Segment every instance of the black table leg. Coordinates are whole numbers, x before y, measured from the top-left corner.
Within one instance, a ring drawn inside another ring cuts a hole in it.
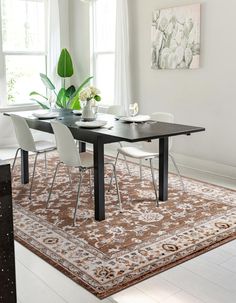
[[[21,149],[21,182],[22,184],[26,184],[29,183],[29,173],[28,156],[28,152]]]
[[[101,221],[105,219],[105,205],[104,184],[104,144],[102,140],[102,137],[98,137],[96,143],[94,143],[94,186],[95,206],[95,220]]]
[[[86,152],[86,143],[81,141],[79,141],[79,151],[82,152]]]
[[[159,139],[159,200],[162,201],[166,201],[168,198],[168,157],[169,153],[168,146],[168,137],[164,137]]]

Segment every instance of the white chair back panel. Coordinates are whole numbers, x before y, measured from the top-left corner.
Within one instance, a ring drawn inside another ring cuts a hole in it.
[[[17,140],[20,148],[26,151],[36,152],[36,148],[34,140],[32,134],[26,121],[24,118],[13,114],[10,115],[10,116],[12,120]]]
[[[157,121],[171,123],[175,122],[174,121],[174,115],[170,113],[162,112],[155,112],[151,114],[151,119]]]
[[[60,122],[52,121],[51,124],[55,135],[57,148],[60,160],[60,161],[69,166],[73,166],[76,167],[81,165],[80,156],[76,145],[73,137],[68,127]]]
[[[122,108],[122,106],[118,105],[114,105],[110,106],[107,110],[107,114],[117,115],[121,115],[124,114]]]
[[[174,121],[174,115],[170,113],[164,112],[155,112],[150,115],[150,116],[152,120],[162,122],[173,123]],[[150,152],[159,152],[159,140],[155,140],[149,143],[144,141],[142,145],[144,149]],[[169,152],[172,146],[172,140],[170,137],[169,142]]]

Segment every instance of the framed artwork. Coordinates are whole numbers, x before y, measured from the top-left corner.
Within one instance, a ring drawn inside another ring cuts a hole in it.
[[[200,4],[196,4],[192,5],[171,8],[155,10],[152,16],[152,29],[151,33],[152,45],[151,51],[152,61],[151,65],[153,69],[190,69],[199,68],[200,50]]]

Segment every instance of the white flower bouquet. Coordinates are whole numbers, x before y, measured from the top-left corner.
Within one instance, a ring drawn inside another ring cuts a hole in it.
[[[90,87],[87,87],[81,91],[80,96],[80,100],[83,101],[88,101],[92,100],[101,101],[101,99],[100,94],[101,94],[100,90],[92,86],[88,86]]]

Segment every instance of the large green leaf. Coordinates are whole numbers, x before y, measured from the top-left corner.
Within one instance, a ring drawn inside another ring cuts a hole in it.
[[[62,108],[63,108],[62,104],[60,103],[59,103],[58,99],[56,103],[57,107]]]
[[[70,87],[66,89],[66,96],[70,98],[74,93],[75,93],[76,89],[74,85],[71,85]]]
[[[33,98],[29,99],[36,102],[44,109],[50,109],[50,107],[43,103]]]
[[[55,90],[55,87],[49,78],[44,74],[40,73],[40,77],[43,83],[47,89],[51,90]]]
[[[74,110],[80,110],[81,108],[80,102],[79,100],[79,96],[77,95],[70,101],[69,106],[70,108]]]
[[[93,77],[94,76],[91,76],[89,77],[82,82],[82,83],[74,93],[71,97],[71,99],[78,95],[82,89],[83,89],[86,84],[88,84]]]
[[[62,49],[59,59],[59,60],[57,68],[57,72],[60,77],[65,78],[70,77],[72,76],[74,72],[73,69],[73,65],[71,57],[67,49]]]
[[[77,92],[78,93],[83,89],[86,84],[88,84],[93,77],[94,76],[91,76],[89,77],[82,82],[82,84],[78,87]]]
[[[34,91],[30,93],[29,96],[38,96],[44,98],[46,100],[48,100],[48,98],[41,94],[36,92],[37,91]]]
[[[63,108],[67,108],[67,102],[69,98],[66,95],[66,90],[65,88],[61,88],[58,94],[57,99],[57,103],[55,103],[59,106]]]
[[[48,101],[48,98],[41,94],[35,91],[32,92],[28,95],[34,98],[32,98],[29,99],[36,102],[44,109],[49,109],[49,106],[45,104],[46,103],[40,101],[36,99],[34,97],[39,97],[43,99]]]

